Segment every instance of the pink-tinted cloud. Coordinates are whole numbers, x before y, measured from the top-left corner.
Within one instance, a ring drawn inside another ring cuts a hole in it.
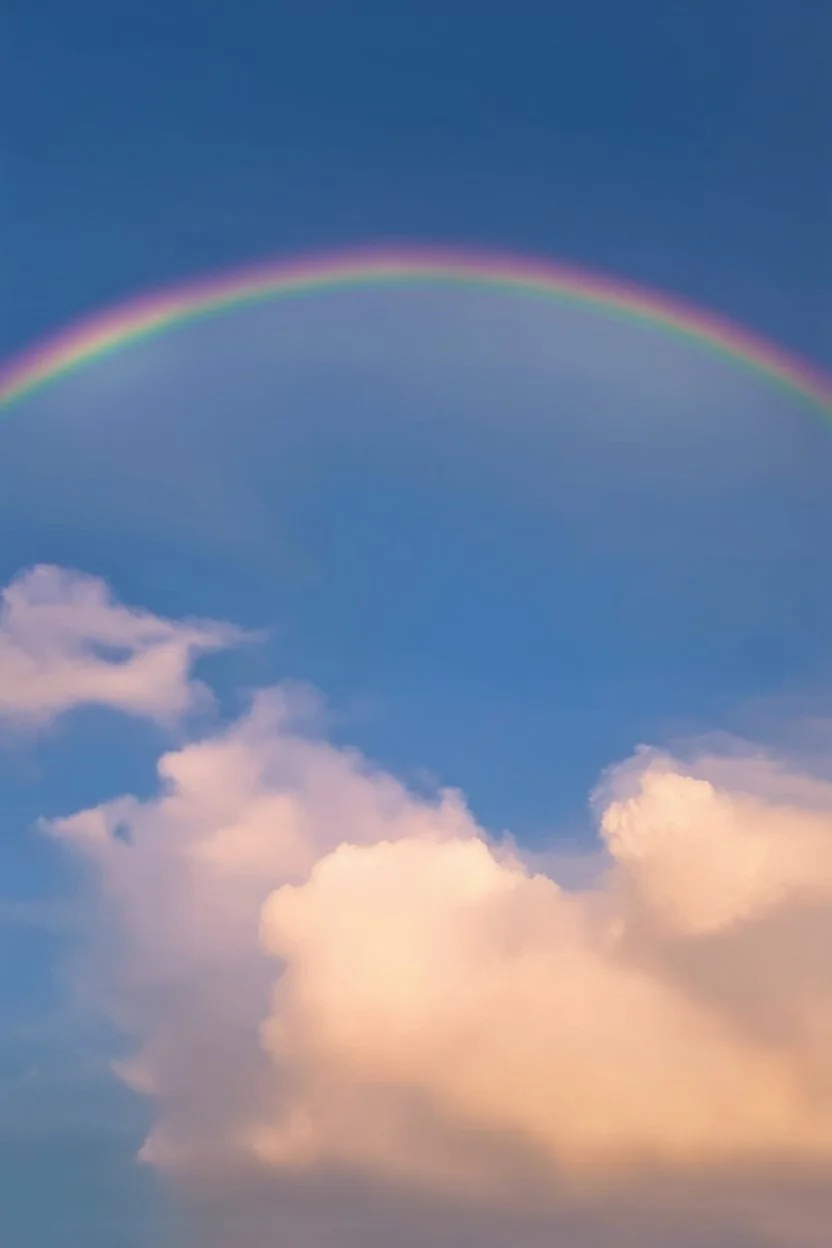
[[[164,722],[174,721],[210,695],[205,687],[191,679],[190,669],[196,656],[240,642],[242,631],[214,622],[175,623],[115,602],[104,581],[73,571],[42,564],[22,574],[3,590],[0,611],[0,719],[40,727],[75,706],[98,705]]]
[[[599,849],[581,881],[560,879],[557,853],[529,859],[508,839],[497,844],[479,828],[458,793],[419,798],[353,751],[335,748],[319,734],[314,699],[295,688],[261,692],[240,721],[162,756],[157,795],[143,802],[130,795],[51,823],[50,832],[89,864],[97,901],[91,905],[86,985],[134,1043],[119,1073],[154,1104],[155,1120],[142,1156],[185,1186],[217,1198],[203,1243],[291,1242],[340,1248],[373,1242],[374,1227],[402,1244],[476,1243],[486,1248],[660,1243],[675,1248],[740,1244],[818,1248],[828,1236],[832,1171],[832,963],[832,785],[794,773],[755,753],[683,762],[646,750],[608,773],[595,797]],[[121,609],[83,581],[72,636],[118,644],[115,631],[95,632],[102,610],[136,626],[142,638],[185,646],[166,702],[159,684],[151,715],[192,688],[186,665],[201,644],[183,641],[178,627]],[[40,631],[47,670],[65,616]],[[56,598],[72,599],[72,577]]]

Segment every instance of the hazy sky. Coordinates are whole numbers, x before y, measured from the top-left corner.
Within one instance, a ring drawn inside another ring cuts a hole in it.
[[[832,923],[831,591],[827,572],[832,448],[827,424],[799,401],[728,361],[654,331],[496,292],[428,288],[346,291],[231,313],[144,343],[80,371],[7,412],[0,428],[0,793],[0,1229],[20,1248],[256,1248],[665,1246],[807,1248],[826,1243],[832,1136],[828,1066],[832,981],[824,955]],[[360,241],[431,240],[562,258],[686,296],[832,367],[831,175],[824,160],[832,18],[819,3],[378,4],[148,3],[133,11],[83,1],[8,6],[0,18],[0,347],[5,355],[106,302],[236,262]]]

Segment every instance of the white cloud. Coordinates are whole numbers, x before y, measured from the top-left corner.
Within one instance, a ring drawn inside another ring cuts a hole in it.
[[[615,1231],[617,1242],[710,1245],[751,1234],[772,1248],[812,1248],[826,1241],[832,1171],[832,965],[832,784],[794,772],[755,751],[681,761],[646,749],[608,773],[594,798],[600,842],[582,863],[488,839],[455,791],[418,799],[393,777],[321,738],[314,696],[290,685],[260,693],[242,719],[160,758],[158,795],[143,802],[129,795],[46,825],[54,837],[86,861],[96,897],[73,913],[87,916],[84,990],[123,1028],[134,1050],[118,1071],[156,1107],[143,1158],[185,1183],[223,1194],[226,1239],[251,1233],[347,1248],[392,1219],[401,1242],[598,1244]],[[73,706],[92,702],[160,720],[174,719],[208,694],[190,675],[195,657],[243,637],[228,625],[171,622],[116,603],[101,580],[40,566],[7,587],[0,616],[0,715],[39,726]],[[371,1217],[355,1204],[356,1183],[388,1197]],[[499,1208],[538,1219],[513,1232],[493,1219]],[[242,1217],[238,1194],[253,1185],[268,1195]],[[447,1201],[464,1222],[429,1219]],[[0,906],[6,920],[31,917],[17,906]]]
[[[774,939],[792,941],[792,956],[800,957],[806,919],[817,945],[824,945],[832,916],[832,819],[791,809],[771,810],[747,796],[726,794],[677,771],[668,760],[647,766],[635,795],[609,805],[601,822],[613,862],[602,889],[567,894],[552,880],[499,862],[485,842],[432,836],[361,846],[341,846],[317,863],[307,883],[280,888],[266,903],[261,926],[267,948],[286,961],[263,1037],[277,1063],[298,1071],[297,1115],[266,1127],[259,1140],[264,1156],[281,1163],[350,1159],[363,1149],[372,1169],[393,1171],[425,1164],[410,1152],[408,1123],[368,1113],[361,1089],[378,1083],[415,1092],[441,1107],[443,1115],[471,1130],[522,1139],[558,1172],[595,1176],[657,1160],[670,1166],[744,1163],[781,1155],[804,1159],[832,1159],[832,1107],[824,1104],[819,1083],[832,1019],[832,972],[766,957]],[[443,1160],[437,1161],[435,1183],[449,1177]]]
[[[439,826],[450,836],[476,836],[476,828],[458,798],[448,793],[437,806],[416,803],[392,777],[367,769],[358,757],[297,733],[297,718],[308,715],[308,703],[295,690],[261,693],[248,715],[219,736],[194,743],[160,759],[161,795],[146,804],[129,797],[51,824],[51,830],[90,859],[100,886],[106,939],[98,929],[94,954],[108,963],[107,1001],[119,1021],[142,1041],[128,1078],[157,1095],[161,1115],[146,1148],[147,1157],[182,1164],[238,1153],[237,1126],[244,1131],[250,1104],[258,1115],[275,1082],[273,1066],[260,1044],[258,1029],[267,1012],[275,962],[260,948],[259,913],[270,892],[285,882],[306,880],[313,864],[343,841],[362,845],[390,836],[420,838]],[[130,829],[126,840],[115,832]]]
[[[671,1244],[717,1242],[733,1228],[775,1246],[820,1244],[829,1210],[814,1204],[832,1174],[832,786],[787,775],[753,758],[692,766],[646,752],[608,776],[599,800],[603,869],[594,883],[566,890],[552,875],[535,874],[509,846],[489,843],[455,793],[419,800],[353,753],[337,749],[296,724],[296,694],[272,690],[223,733],[164,756],[155,799],[125,798],[52,824],[52,831],[94,865],[101,904],[93,919],[98,981],[109,1009],[137,1044],[123,1075],[156,1101],[156,1122],[144,1156],[165,1170],[187,1175],[272,1174],[280,1185],[342,1173],[463,1202],[473,1211],[495,1202],[578,1219],[599,1241],[612,1215],[639,1242],[662,1225]]]
[[[176,623],[116,603],[103,580],[53,566],[40,565],[20,575],[3,590],[0,611],[0,720],[41,727],[75,706],[98,705],[164,722],[177,719],[210,695],[205,687],[189,677],[194,657],[238,643],[245,635],[237,628],[212,622]]]

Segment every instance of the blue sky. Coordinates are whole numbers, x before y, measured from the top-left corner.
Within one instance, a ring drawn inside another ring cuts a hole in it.
[[[3,338],[12,344],[138,287],[288,249],[373,237],[425,236],[551,252],[688,294],[821,356],[828,352],[828,175],[821,155],[830,88],[824,69],[830,18],[822,0],[662,4],[661,0],[573,5],[470,3],[405,5],[320,3],[247,4],[242,19],[226,3],[149,3],[125,12],[103,3],[51,4],[5,6],[2,31],[4,113],[15,118],[4,134],[3,261],[5,288]]]
[[[296,1189],[275,1160],[278,1117],[264,1125],[265,1171],[239,1176],[231,1129],[248,1114],[250,1085],[275,1097],[274,1054],[256,1027],[271,1018],[321,1079],[341,1017],[321,950],[340,950],[358,1017],[398,1019],[373,952],[385,943],[435,986],[464,943],[491,957],[453,879],[504,879],[470,848],[511,831],[524,855],[564,881],[602,828],[613,881],[579,896],[591,928],[598,895],[634,937],[631,951],[656,997],[629,1007],[654,1023],[615,1034],[650,1105],[648,1050],[674,1058],[709,1107],[719,1099],[674,1030],[674,1008],[708,1054],[715,1000],[758,1047],[743,1054],[714,1047],[713,1066],[739,1087],[736,1120],[752,1129],[763,1015],[812,1011],[758,977],[778,939],[799,963],[783,972],[824,1002],[831,987],[806,951],[827,939],[826,853],[831,596],[826,571],[832,441],[817,414],[738,367],[657,333],[492,292],[390,291],[338,293],[231,314],[135,347],[64,380],[10,412],[0,430],[0,583],[39,563],[82,570],[147,619],[97,605],[84,623],[65,584],[48,620],[24,580],[20,635],[8,610],[0,627],[3,825],[0,870],[0,1209],[15,1245],[40,1248],[72,1242],[142,1248],[296,1241],[310,1248],[469,1242],[518,1245],[598,1243],[609,1206],[538,1208],[536,1148],[567,1166],[583,1138],[524,1117],[524,1087],[504,1106],[469,1088],[464,1114],[451,1027],[437,987],[422,1019],[449,1054],[447,1070],[420,1048],[418,1093],[444,1107],[441,1122],[397,1099],[383,1112],[409,1125],[378,1153],[367,1086],[345,1074],[339,1125],[301,1097],[323,1160]],[[535,4],[147,3],[139,7],[11,4],[0,18],[0,349],[5,356],[87,312],[150,287],[274,255],[380,240],[434,241],[552,256],[678,293],[832,367],[831,176],[824,158],[832,16],[822,2]],[[741,1182],[749,1146],[739,1127],[722,1179],[707,1170],[719,1152],[704,1126],[672,1248],[706,1248],[757,1233],[813,1248],[824,1216],[797,1222],[790,1184],[825,1162],[820,1128],[789,1105],[766,1126],[782,1155],[783,1203],[760,1215],[768,1165]],[[177,855],[230,854],[224,835],[261,838],[277,863],[288,808],[308,831],[316,878],[257,862],[257,887],[180,877]],[[539,1069],[512,1045],[525,1028],[549,1054],[563,1039],[535,1029],[564,1007],[556,994],[532,1016],[505,979],[493,1015],[478,1016],[486,1084],[502,1061]],[[157,675],[153,649],[194,616],[258,630],[257,638],[192,657],[196,669]],[[669,1143],[686,1108],[612,1118],[607,1131],[679,1165]],[[287,679],[317,689],[325,708],[296,720],[247,710],[252,693]],[[645,1170],[615,1214],[621,1235],[667,1242]],[[338,843],[378,869],[361,887],[376,937],[363,949]],[[609,1073],[601,1053],[586,1085],[569,1065],[541,1063],[541,1088],[581,1087],[585,1104]],[[396,1067],[381,1024],[352,1038],[382,1083]],[[782,1044],[799,1080],[811,1078],[817,1035],[801,1022]],[[627,848],[664,825],[694,830],[673,859]],[[109,1063],[137,1053],[158,1089],[154,1099],[127,1090]],[[746,897],[750,843],[766,860],[797,863]],[[274,889],[298,886],[295,911],[276,909],[256,941],[259,909]],[[136,850],[135,861],[93,850],[96,818]],[[614,1016],[616,995],[586,961],[584,998]],[[550,942],[551,897],[528,940],[568,980]],[[454,844],[447,868],[419,857],[424,828]],[[481,1190],[506,1181],[512,1213],[490,1223]],[[130,646],[141,675],[124,692],[109,645]],[[271,1002],[272,954],[288,959],[285,1015]],[[316,983],[320,1012],[294,1035],[303,983]],[[188,932],[210,930],[224,914],[230,944],[195,949]],[[373,880],[383,879],[413,928],[396,929]],[[179,806],[166,807],[156,765],[167,750]],[[32,710],[36,682],[77,690]],[[439,959],[417,916],[436,904]],[[367,775],[335,747],[360,749],[381,770]],[[537,894],[513,880],[523,915],[537,915]],[[454,1199],[419,1152],[423,1129]],[[618,766],[598,807],[588,797],[607,767]],[[662,965],[678,997],[666,1000],[650,976]],[[470,815],[460,817],[444,786],[464,792]],[[494,899],[486,928],[510,922]],[[383,1201],[368,1212],[352,1186]],[[690,1211],[705,1207],[719,1240]],[[135,1160],[149,1132],[152,1165]]]

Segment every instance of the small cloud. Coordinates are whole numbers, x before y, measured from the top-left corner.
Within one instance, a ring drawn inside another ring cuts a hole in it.
[[[175,721],[211,696],[206,687],[191,678],[190,669],[197,656],[241,643],[248,636],[237,627],[215,622],[173,622],[118,603],[103,580],[55,566],[39,565],[19,575],[3,590],[0,611],[0,720],[31,728],[42,728],[72,708],[88,705],[107,707],[167,724]]]

